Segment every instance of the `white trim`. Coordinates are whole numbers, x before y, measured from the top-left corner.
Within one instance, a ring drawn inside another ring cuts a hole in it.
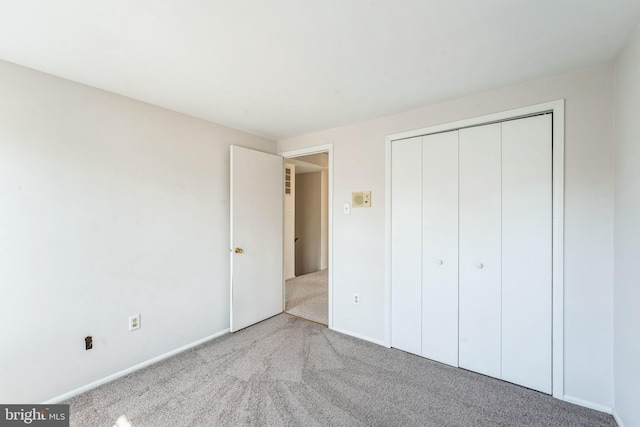
[[[385,234],[387,243],[385,245],[385,272],[384,297],[387,302],[385,305],[385,320],[384,343],[386,347],[391,348],[391,285],[392,281],[391,262],[391,237],[392,217],[391,219],[392,207],[391,201],[392,193],[392,181],[391,177],[392,153],[392,142],[388,136],[385,140],[385,196]]]
[[[468,127],[482,125],[494,122],[498,122],[525,116],[537,114],[545,112],[556,112],[556,109],[560,107],[564,110],[564,99],[560,100],[528,106],[520,108],[457,121],[399,133],[387,136],[387,139],[392,141],[448,131]]]
[[[553,284],[552,306],[552,368],[552,388],[553,396],[560,399],[564,396],[564,143],[565,121],[564,100],[560,100],[553,103],[553,154],[553,172],[553,190],[553,222],[552,226],[553,240],[552,280]]]
[[[234,259],[233,255],[234,243],[234,237],[233,232],[234,228],[233,213],[234,193],[233,189],[234,185],[233,175],[234,155],[234,147],[233,144],[230,148],[230,159],[229,168],[230,184],[229,191],[230,197],[229,204],[230,232],[229,239],[230,237],[229,248],[229,264],[230,268],[229,283],[229,305],[230,309],[229,314],[229,318],[230,332],[235,332],[233,329],[233,283]]]
[[[565,99],[549,102],[482,116],[395,134],[387,136],[385,144],[386,157],[385,168],[386,212],[385,231],[386,235],[385,262],[385,296],[386,300],[385,315],[385,345],[390,346],[391,340],[391,199],[391,143],[398,140],[501,121],[547,112],[553,112],[553,231],[553,247],[552,334],[552,390],[554,398],[567,399],[564,395],[564,209],[564,137]]]
[[[625,427],[623,422],[622,421],[614,408],[612,411],[612,415],[618,426],[619,427]]]
[[[278,153],[278,155],[284,157],[285,159],[326,152],[328,155],[328,267],[329,271],[328,276],[328,328],[333,330],[333,184],[334,180],[333,167],[333,143],[287,151]]]
[[[55,404],[73,397],[122,377],[173,356],[217,338],[230,332],[229,328],[209,336],[173,350],[118,372],[58,396],[41,403],[43,404]]]
[[[309,147],[277,153],[280,156],[287,158],[292,158],[314,154],[326,152],[332,153],[333,149],[333,143],[326,144],[317,146]]]
[[[609,414],[613,414],[613,408],[608,406],[602,405],[588,401],[577,398],[570,396],[564,396],[563,399],[564,401],[584,407]]]
[[[346,335],[366,341],[382,346],[386,346],[386,345],[383,341],[370,338],[369,337],[354,333],[340,329],[336,328],[333,328],[333,330],[339,333]]]

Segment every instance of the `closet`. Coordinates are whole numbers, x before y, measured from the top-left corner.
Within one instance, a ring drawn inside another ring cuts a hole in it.
[[[391,346],[441,362],[505,380],[551,394],[552,364],[552,114],[534,116],[395,141],[391,150]]]

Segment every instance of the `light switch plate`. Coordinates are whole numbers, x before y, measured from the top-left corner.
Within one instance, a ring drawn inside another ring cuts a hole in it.
[[[343,209],[343,213],[346,215],[350,215],[351,213],[351,207],[350,203],[345,203]]]

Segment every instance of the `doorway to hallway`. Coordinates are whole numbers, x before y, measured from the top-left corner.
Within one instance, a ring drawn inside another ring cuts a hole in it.
[[[330,327],[331,323],[330,284],[331,280],[330,269],[330,217],[331,193],[330,188],[331,176],[330,145],[298,151],[294,153],[281,153],[285,159],[285,215],[284,238],[285,312]]]

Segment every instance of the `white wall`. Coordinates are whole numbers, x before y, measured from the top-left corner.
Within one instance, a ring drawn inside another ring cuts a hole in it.
[[[229,324],[229,144],[237,144],[275,153],[275,142],[0,61],[0,340],[0,403],[42,402],[228,328]],[[141,313],[141,329],[130,333],[127,329],[128,315]],[[94,336],[94,350],[84,350],[84,336]]]
[[[295,233],[298,240],[295,244],[295,275],[299,276],[320,270],[321,251],[321,172],[313,172],[311,173],[296,174],[295,223]]]
[[[638,328],[640,324],[640,276],[638,272],[638,262],[640,258],[640,79],[640,26],[616,64],[616,131],[615,218],[614,222],[615,232],[614,252],[615,256],[614,321],[614,357],[615,413],[624,426],[640,426],[640,333]]]
[[[385,296],[384,292],[385,264],[385,136],[401,132],[517,108],[566,97],[565,189],[565,394],[573,399],[605,409],[613,407],[613,310],[613,70],[611,66],[602,66],[464,98],[370,121],[280,141],[277,148],[280,152],[330,143],[334,144],[333,275],[333,327],[378,342],[383,342],[385,330]],[[351,215],[342,215],[342,204],[350,201],[351,191],[372,190],[372,207],[368,209],[353,209]],[[351,304],[352,293],[360,293],[360,306]]]

